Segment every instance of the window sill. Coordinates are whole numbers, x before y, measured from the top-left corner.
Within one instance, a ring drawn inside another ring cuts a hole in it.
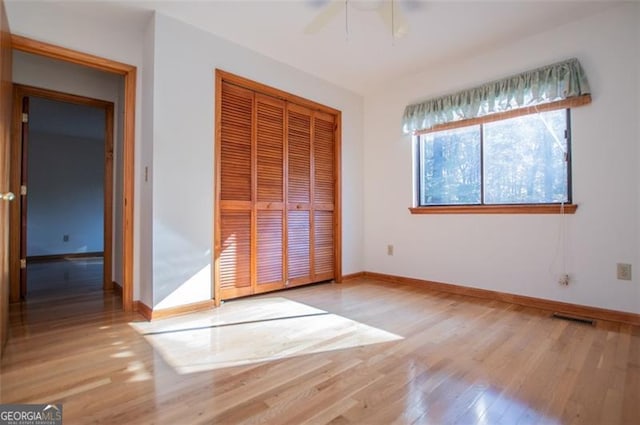
[[[561,205],[557,204],[545,204],[543,205],[476,205],[444,206],[414,207],[409,208],[411,214],[562,214]],[[575,214],[578,204],[564,204],[564,214]]]

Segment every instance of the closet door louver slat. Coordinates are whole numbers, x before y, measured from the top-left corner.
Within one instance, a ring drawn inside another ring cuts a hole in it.
[[[284,107],[283,102],[263,96],[257,96],[256,106],[257,110],[257,141],[256,145],[257,153],[257,202],[269,202],[282,203],[284,199],[283,187],[284,177]]]
[[[284,286],[283,265],[283,232],[284,224],[282,211],[276,210],[258,210],[257,216],[257,285],[260,286],[268,285],[270,290],[274,289],[273,286]]]
[[[288,149],[287,153],[288,159],[288,203],[303,203],[308,204],[310,200],[311,181],[310,177],[311,157],[310,145],[311,137],[311,117],[299,108],[294,108],[291,104],[288,109]]]
[[[232,201],[251,201],[251,153],[252,133],[253,93],[249,90],[243,89],[232,85],[223,83],[221,119],[221,169],[220,173],[221,179],[221,190],[220,199]]]
[[[251,246],[251,233],[250,231],[251,211],[246,211],[225,210],[221,212],[220,228],[221,236],[221,251],[219,256],[220,272],[220,288],[226,298],[230,298],[252,294],[251,287],[250,258]]]
[[[310,212],[303,210],[290,210],[288,213],[287,227],[288,227],[288,274],[290,284],[294,285],[303,283],[307,283],[311,281],[310,241],[309,242],[310,228]]]
[[[335,180],[334,171],[334,148],[335,144],[334,137],[334,122],[333,117],[324,114],[316,113],[314,120],[314,131],[315,131],[313,143],[314,149],[314,203],[327,209],[332,209],[334,200],[334,184]]]

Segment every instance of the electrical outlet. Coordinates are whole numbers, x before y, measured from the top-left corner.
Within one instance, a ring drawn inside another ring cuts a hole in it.
[[[570,281],[570,278],[568,274],[564,274],[560,275],[558,282],[561,285],[568,286]]]
[[[623,263],[617,263],[617,279],[620,280],[625,280],[629,281],[632,280],[632,275],[631,264]]]
[[[394,254],[394,246],[392,244],[388,244],[390,245],[387,245],[387,255],[389,256],[393,256]]]
[[[69,235],[63,235],[63,240],[64,242],[68,242],[69,240]]]

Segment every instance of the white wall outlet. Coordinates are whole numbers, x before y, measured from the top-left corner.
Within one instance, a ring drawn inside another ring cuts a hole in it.
[[[617,279],[620,280],[628,280],[628,281],[632,280],[632,273],[631,264],[623,263],[617,263]]]
[[[568,286],[570,281],[570,278],[568,274],[561,274],[558,280],[558,283],[561,285]]]
[[[387,245],[387,255],[389,256],[393,256],[394,254],[394,246],[392,244],[388,244],[390,245]]]

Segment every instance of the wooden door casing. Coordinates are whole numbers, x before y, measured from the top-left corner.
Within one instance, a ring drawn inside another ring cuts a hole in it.
[[[123,185],[121,197],[122,206],[119,213],[122,217],[122,283],[122,306],[125,311],[129,312],[134,310],[134,202],[135,168],[134,158],[135,148],[135,116],[137,67],[120,62],[16,35],[10,35],[7,43],[15,50],[79,65],[113,74],[123,76],[123,109],[121,118],[123,123],[122,177]],[[19,289],[16,284],[19,283],[19,238],[10,236],[10,301],[15,302],[19,301]],[[19,225],[19,212],[18,203],[14,201],[10,214],[10,227],[15,230]],[[15,147],[17,130],[14,125],[18,122],[18,117],[12,117],[13,129],[12,146]],[[17,176],[12,169],[11,184],[14,188],[19,179],[19,172]],[[15,163],[13,159],[14,152],[12,150],[12,163]],[[14,106],[13,111],[19,112]]]
[[[12,110],[12,62],[11,39],[8,22],[5,10],[4,2],[0,1],[0,193],[4,194],[10,192],[10,134]],[[9,220],[10,200],[0,200],[0,358],[2,356],[8,335],[9,288],[10,284],[9,277]],[[18,202],[14,199],[12,203]]]
[[[28,120],[21,119],[20,131],[21,133],[21,154],[20,193],[19,197],[20,209],[20,284],[20,299],[25,299],[27,291],[27,270],[26,266],[27,248],[27,221],[28,197],[22,193],[22,187],[27,187],[28,183],[28,157],[29,135],[29,125]],[[29,96],[24,96],[20,98],[21,105],[21,111],[22,117],[29,116]]]
[[[11,250],[18,258],[12,258],[12,262],[19,264],[21,259],[27,258],[28,163],[28,155],[29,123],[21,118],[23,114],[29,114],[29,99],[35,97],[98,108],[104,110],[104,183],[103,187],[104,197],[103,233],[104,237],[103,256],[103,289],[108,290],[113,289],[112,273],[113,255],[113,191],[114,125],[114,106],[112,102],[64,93],[52,90],[18,84],[14,84],[13,94],[14,110],[13,114],[14,128],[12,157],[19,166],[13,168],[12,188],[19,194],[23,185],[27,187],[27,196],[20,195],[21,200],[12,206],[15,219],[15,226],[21,230],[11,238],[15,248]],[[12,303],[26,298],[27,292],[26,268],[21,268],[18,264],[19,271],[16,275],[16,284],[11,289],[10,296]]]

